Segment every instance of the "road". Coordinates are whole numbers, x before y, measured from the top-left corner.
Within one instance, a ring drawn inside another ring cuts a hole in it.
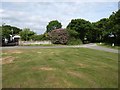
[[[2,47],[2,50],[9,49],[26,49],[39,48],[82,48],[80,47],[84,48],[88,48],[93,49],[100,50],[108,52],[116,53],[120,53],[120,51],[116,50],[118,49],[113,49],[101,46],[99,46],[94,43],[89,43],[91,44],[78,45],[66,46],[66,45],[52,46],[16,46],[6,47]]]

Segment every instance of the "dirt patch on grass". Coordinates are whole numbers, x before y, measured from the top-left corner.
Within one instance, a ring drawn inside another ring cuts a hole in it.
[[[13,62],[14,59],[15,61],[15,57],[9,56],[5,56],[7,57],[4,57],[0,59],[2,62],[2,64],[8,64]]]
[[[1,53],[2,55],[6,55],[8,53]]]
[[[67,88],[70,88],[72,84],[70,84],[72,83],[66,80],[64,78],[63,81]]]
[[[51,52],[51,54],[55,54],[55,52]]]
[[[87,84],[88,82],[90,86],[91,84],[91,88],[93,85],[93,87],[97,87],[96,82],[92,79],[89,77],[89,75],[83,73],[79,73],[74,71],[68,71],[67,73],[72,76],[75,77],[79,78],[87,82]]]
[[[41,54],[43,52],[36,52]]]
[[[47,67],[34,67],[31,69],[36,70],[40,70],[47,71],[51,71],[55,70],[55,68]]]
[[[76,63],[76,65],[81,66],[79,67],[84,68],[88,66],[88,65],[81,63]]]
[[[17,54],[15,53],[19,54],[23,52],[19,50],[18,50],[8,50],[7,53],[12,53]]]
[[[75,72],[73,71],[67,71],[68,74],[72,76],[80,78],[84,78],[86,76],[84,74]]]

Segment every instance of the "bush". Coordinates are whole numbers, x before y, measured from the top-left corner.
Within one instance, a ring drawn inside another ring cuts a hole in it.
[[[49,37],[52,43],[55,44],[67,44],[68,40],[68,32],[64,29],[57,29],[55,30],[51,30],[53,31],[49,32]]]
[[[70,38],[67,43],[69,45],[78,45],[82,44],[82,41],[80,39]]]
[[[44,34],[38,35],[34,35],[32,36],[32,40],[37,41],[49,40],[46,33]]]
[[[69,45],[77,45],[82,44],[82,42],[80,38],[79,37],[79,33],[77,31],[69,29],[67,29],[69,35],[69,39],[67,43]]]

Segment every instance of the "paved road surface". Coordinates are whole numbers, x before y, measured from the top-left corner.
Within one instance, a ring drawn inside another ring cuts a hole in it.
[[[80,47],[93,49],[105,51],[110,52],[116,53],[120,53],[120,51],[116,50],[118,49],[113,49],[101,46],[97,46],[96,44],[92,43],[89,44],[79,45],[68,46],[64,45],[56,46],[16,46],[6,47],[2,47],[3,50],[8,49],[17,49],[15,48],[20,49],[26,49],[39,48],[80,48]]]
[[[103,51],[116,53],[120,53],[120,51],[116,49],[106,48],[108,47],[99,46],[95,44],[92,44],[85,47],[87,48],[99,50],[102,50]]]

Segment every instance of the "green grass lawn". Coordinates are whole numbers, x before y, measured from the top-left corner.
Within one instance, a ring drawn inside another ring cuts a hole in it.
[[[53,88],[70,88],[68,87],[75,88],[117,88],[118,86],[118,54],[111,53],[107,52],[94,50],[90,49],[80,48],[62,48],[58,49],[52,48],[54,49],[27,49],[7,50],[3,50],[2,56],[3,56],[2,78],[2,82],[3,88]]]

